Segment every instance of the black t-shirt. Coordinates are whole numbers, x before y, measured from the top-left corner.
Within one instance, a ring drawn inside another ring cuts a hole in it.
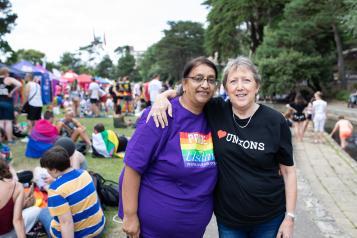
[[[206,116],[211,128],[214,145],[214,151],[219,173],[218,180],[215,192],[215,214],[219,222],[231,227],[237,227],[254,224],[258,224],[269,220],[280,214],[285,212],[285,191],[283,178],[279,173],[279,164],[290,166],[294,165],[292,152],[291,135],[290,131],[285,119],[282,114],[266,106],[261,105],[252,117],[249,123],[247,119],[240,120],[238,117],[235,117],[237,123],[241,126],[248,125],[244,128],[239,128],[233,120],[232,106],[230,102],[226,102],[219,98],[215,98],[208,103],[205,108]]]
[[[296,110],[296,112],[294,112],[294,114],[299,115],[303,115],[303,112],[304,110],[307,106],[307,104],[301,104],[292,103],[288,104],[291,105],[289,106]]]

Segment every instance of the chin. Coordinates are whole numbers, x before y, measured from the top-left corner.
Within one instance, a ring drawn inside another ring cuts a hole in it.
[[[212,98],[210,97],[200,97],[196,98],[196,101],[199,103],[201,103],[205,104]]]

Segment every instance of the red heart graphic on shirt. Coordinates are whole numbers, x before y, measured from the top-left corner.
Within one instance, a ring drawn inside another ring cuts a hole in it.
[[[226,136],[227,134],[227,132],[222,130],[218,130],[217,134],[219,138],[220,139]]]

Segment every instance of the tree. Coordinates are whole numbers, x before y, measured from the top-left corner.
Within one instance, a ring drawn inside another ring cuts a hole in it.
[[[33,64],[41,64],[43,61],[45,57],[45,55],[44,53],[37,50],[31,49],[26,50],[24,49],[20,49],[14,53],[15,55],[16,61],[25,60],[30,62]]]
[[[96,71],[96,75],[100,76],[101,77],[108,78],[112,78],[113,72],[113,63],[109,56],[107,55],[106,54],[98,65],[97,64]]]
[[[100,37],[97,37],[95,36],[92,42],[91,42],[87,45],[79,48],[78,52],[78,56],[82,58],[84,56],[88,57],[84,60],[89,63],[94,62],[99,58],[100,54],[100,53],[103,49],[103,43]]]
[[[189,21],[182,21],[174,22],[170,21],[168,24],[170,28],[168,30],[164,30],[164,37],[156,44],[155,49],[155,58],[161,72],[162,76],[168,80],[172,80],[177,81],[181,79],[181,75],[183,68],[187,61],[193,58],[204,55],[204,50],[203,46],[204,38],[204,30],[201,24]]]
[[[163,74],[163,73],[159,66],[157,56],[159,52],[157,50],[156,44],[154,44],[148,48],[144,54],[143,58],[139,61],[139,71],[141,76],[144,80],[148,80],[155,74]]]
[[[131,47],[127,46],[121,46],[123,47],[118,47],[115,51],[119,56],[120,57],[115,71],[115,76],[117,77],[130,76],[134,71],[136,62],[134,56],[130,53]]]
[[[285,5],[289,0],[207,0],[204,4],[208,6],[210,9],[207,19],[209,23],[205,37],[205,47],[209,54],[213,55],[215,52],[219,52],[219,60],[224,61],[231,57],[235,57],[239,53],[247,54],[249,51],[254,54],[258,46],[263,42],[264,36],[264,27],[272,23],[279,18]]]
[[[0,51],[3,53],[12,52],[12,50],[10,46],[6,40],[4,39],[4,35],[11,32],[12,28],[14,27],[17,16],[16,14],[12,12],[11,8],[12,6],[9,0],[0,0],[0,10],[1,14],[0,19]]]
[[[80,67],[81,63],[80,64],[81,60],[74,54],[69,52],[64,52],[60,58],[59,63],[61,71],[64,71],[73,70],[77,72],[79,72]]]
[[[305,0],[292,0],[284,10],[284,15],[281,21],[274,27],[268,27],[265,32],[265,38],[263,44],[258,48],[256,56],[264,78],[262,89],[267,89],[271,93],[273,88],[279,93],[287,89],[282,87],[276,86],[285,83],[296,86],[304,82],[313,90],[321,90],[322,87],[332,80],[332,69],[337,58],[341,60],[338,52],[342,50],[342,42],[338,47],[338,42],[337,38],[341,39],[338,28],[338,19],[339,15],[342,11],[343,7],[333,0],[326,1],[322,0],[311,1]],[[301,68],[302,74],[295,70],[295,66],[290,63],[295,61]],[[334,5],[335,13],[331,13]]]
[[[345,0],[346,7],[346,11],[344,17],[343,15],[344,25],[348,31],[352,33],[352,35],[357,36],[357,1],[353,0]]]

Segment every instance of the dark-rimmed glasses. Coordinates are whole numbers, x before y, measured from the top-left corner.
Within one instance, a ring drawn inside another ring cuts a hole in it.
[[[190,77],[185,77],[191,79],[196,83],[199,84],[204,84],[202,83],[206,80],[208,84],[212,86],[216,86],[218,83],[218,81],[217,81],[215,76],[209,75],[210,76],[206,76],[199,74],[198,75]]]

